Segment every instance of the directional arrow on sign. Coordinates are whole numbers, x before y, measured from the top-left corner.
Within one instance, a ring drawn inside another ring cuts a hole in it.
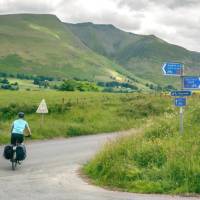
[[[171,96],[191,96],[192,95],[192,91],[186,90],[183,90],[179,91],[173,91],[171,92]]]
[[[183,77],[183,81],[184,89],[192,89],[190,90],[200,89],[200,77],[196,76],[185,76],[187,77]]]
[[[166,63],[168,62],[164,63],[162,68],[164,75],[173,76],[182,76],[183,72],[183,67],[185,66],[181,63]]]

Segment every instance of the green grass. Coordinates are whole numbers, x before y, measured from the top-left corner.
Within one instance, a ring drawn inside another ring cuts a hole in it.
[[[22,90],[41,90],[38,85],[34,85],[33,82],[33,80],[23,80],[15,78],[8,78],[8,81],[11,83],[13,83],[17,82],[19,86],[19,89]]]
[[[125,191],[141,193],[156,193],[177,194],[200,193],[200,124],[199,126],[200,119],[199,98],[193,97],[190,102],[185,114],[185,130],[184,135],[179,135],[178,109],[174,112],[166,113],[161,117],[156,117],[151,120],[150,126],[141,131],[137,134],[120,138],[113,142],[109,142],[84,168],[85,173],[97,184],[103,186],[108,186],[112,188],[118,188]]]
[[[128,129],[139,126],[147,120],[150,116],[161,115],[164,111],[171,112],[171,108],[169,105],[169,100],[159,97],[152,96],[150,99],[148,95],[138,94],[117,94],[95,93],[62,92],[52,91],[20,91],[16,92],[6,91],[0,91],[1,100],[0,103],[0,143],[8,142],[9,134],[9,129],[12,121],[15,119],[18,112],[22,111],[26,113],[26,118],[29,123],[33,133],[33,139],[44,139],[58,137],[64,137],[75,136],[105,132],[109,132]],[[46,100],[49,110],[49,114],[45,115],[44,124],[40,127],[41,116],[35,113],[38,105],[43,98]]]

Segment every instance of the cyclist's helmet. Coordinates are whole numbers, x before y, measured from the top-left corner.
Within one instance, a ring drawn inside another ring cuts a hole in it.
[[[23,112],[19,112],[18,115],[19,118],[24,118],[24,114],[25,115]]]

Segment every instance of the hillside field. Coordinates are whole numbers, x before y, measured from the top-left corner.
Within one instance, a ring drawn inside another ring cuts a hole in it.
[[[173,61],[185,63],[186,74],[190,75],[199,74],[200,72],[200,53],[196,52],[193,52],[179,46],[168,43],[160,38],[153,35],[140,35],[128,32],[123,31],[112,25],[99,24],[87,23],[81,23],[77,24],[65,24],[73,33],[79,37],[81,41],[91,49],[97,53],[102,55],[114,61],[131,73],[145,80],[151,81],[158,84],[164,85],[168,84],[178,86],[179,79],[173,78],[169,78],[165,79],[161,72],[161,65],[165,62]]]
[[[164,87],[168,85],[179,86],[179,80],[176,78],[165,78],[161,72],[161,67],[164,62],[178,62],[185,63],[186,75],[194,75],[200,73],[200,53],[189,51],[181,47],[168,43],[161,39],[153,35],[139,35],[123,31],[111,25],[98,25],[90,23],[71,24],[60,21],[56,16],[45,14],[15,14],[13,15],[0,15],[0,41],[1,45],[0,54],[0,74],[6,73],[7,77],[17,78],[18,75],[33,76],[45,76],[52,77],[56,79],[75,79],[99,82],[109,82],[116,81],[122,83],[129,83],[144,91],[149,90],[147,84],[154,84]]]
[[[143,81],[138,78],[133,74],[129,72],[121,66],[117,64],[113,61],[93,51],[84,44],[77,36],[73,34],[69,28],[54,15],[47,15],[43,14],[39,15],[35,14],[18,14],[14,15],[0,15],[0,41],[1,45],[0,54],[0,73],[5,73],[9,75],[15,76],[22,73],[29,76],[47,76],[57,78],[88,80],[89,81],[116,81],[125,82],[129,81],[136,82],[135,84],[144,86]]]

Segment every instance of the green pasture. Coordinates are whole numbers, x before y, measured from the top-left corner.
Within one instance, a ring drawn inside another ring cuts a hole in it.
[[[92,134],[104,132],[109,132],[128,129],[141,126],[146,120],[152,116],[157,116],[161,115],[165,112],[173,112],[173,108],[170,104],[170,99],[158,96],[152,96],[140,94],[113,94],[105,93],[69,92],[47,91],[0,91],[0,139],[0,143],[7,143],[9,139],[9,129],[12,122],[16,117],[18,112],[22,111],[26,113],[26,118],[29,123],[33,133],[33,139],[44,139],[58,137],[65,137]],[[41,124],[41,115],[35,113],[40,102],[43,98],[46,100],[49,110],[49,114],[45,115],[44,120],[44,124]]]

